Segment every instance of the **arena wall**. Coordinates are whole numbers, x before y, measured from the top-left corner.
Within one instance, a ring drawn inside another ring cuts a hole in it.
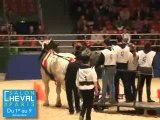
[[[40,67],[39,58],[38,60],[39,55],[11,55],[9,58],[9,60],[7,68],[6,75],[5,79],[8,80],[22,80],[37,79],[41,79],[40,71]],[[153,77],[160,77],[160,53],[158,53],[156,57],[156,67],[154,69],[155,76]]]
[[[7,68],[6,75],[5,79],[8,80],[26,80],[33,79],[31,80],[36,79],[41,79],[40,71],[40,67],[39,58],[38,60],[39,55],[11,55],[9,58],[9,60]]]

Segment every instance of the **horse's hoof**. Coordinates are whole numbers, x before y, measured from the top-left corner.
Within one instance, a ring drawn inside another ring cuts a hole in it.
[[[45,103],[42,105],[48,107],[49,105],[49,103]]]
[[[62,104],[56,104],[55,107],[62,107]]]

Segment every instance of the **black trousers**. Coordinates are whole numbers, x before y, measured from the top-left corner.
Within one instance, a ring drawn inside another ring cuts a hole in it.
[[[68,83],[66,81],[66,92],[69,109],[70,114],[71,113],[75,113],[74,112],[73,99],[75,103],[75,108],[78,113],[80,110],[80,104],[78,90],[76,86],[77,85],[72,85],[72,86]],[[73,97],[74,95],[74,99]]]
[[[119,89],[119,82],[121,78],[124,89],[124,93],[127,101],[129,95],[128,90],[129,92],[128,88],[127,83],[128,82],[127,77],[126,78],[128,64],[126,63],[117,63],[117,72],[115,76],[115,99],[118,103]]]
[[[142,100],[143,87],[144,85],[145,79],[146,81],[146,88],[147,96],[147,100],[150,100],[151,99],[150,94],[151,96],[151,92],[150,88],[151,90],[151,85],[152,75],[147,75],[141,74],[140,77],[139,90],[138,92],[139,98],[140,103]]]
[[[77,62],[72,62],[74,63],[69,63],[66,71],[66,75],[65,77],[66,83],[65,81],[66,88],[66,92],[69,109],[69,112],[72,113],[74,112],[73,102],[73,98],[75,101],[75,108],[78,113],[80,110],[80,106],[79,97],[78,90],[76,86],[76,82],[75,84],[76,79],[77,71],[79,67],[79,63]],[[73,97],[74,95],[74,99]]]
[[[93,103],[94,95],[94,89],[90,89],[92,90],[80,90],[83,101],[82,107],[80,115],[80,117],[81,115],[83,119],[86,112],[86,120],[91,120],[91,111]]]
[[[135,99],[136,91],[135,81],[136,75],[136,71],[129,71],[126,73],[127,81],[126,83],[128,87],[127,91],[128,89],[128,93],[127,100],[131,101]]]

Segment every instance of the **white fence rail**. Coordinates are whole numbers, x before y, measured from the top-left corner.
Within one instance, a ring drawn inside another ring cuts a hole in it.
[[[52,39],[57,42],[60,42],[60,46],[59,47],[63,49],[72,49],[72,43],[77,41],[81,41],[90,40],[95,43],[96,41],[103,42],[103,39],[92,39],[92,36],[102,36],[109,37],[114,41],[116,41],[116,36],[122,35],[124,34],[45,34],[41,35],[39,34],[37,35],[0,35],[0,48],[7,46],[10,48],[27,49],[34,49],[40,50],[41,47],[39,43],[37,42],[40,40],[48,39]],[[131,42],[136,42],[138,47],[143,47],[143,44],[139,43],[142,41],[151,41],[152,43],[152,47],[159,47],[160,49],[160,34],[154,33],[155,34],[148,33],[150,34],[130,34],[131,38]],[[32,47],[31,43],[32,42],[34,41],[37,44],[33,46]],[[94,47],[102,47],[98,45],[99,46],[91,46]],[[24,44],[20,45],[20,43],[21,42]],[[22,37],[23,37],[23,39],[19,39]]]

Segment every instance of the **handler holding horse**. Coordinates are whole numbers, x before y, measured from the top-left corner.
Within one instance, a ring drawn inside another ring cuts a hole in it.
[[[69,53],[57,53],[56,51],[58,47],[58,44],[51,40],[51,41],[44,45],[44,49],[42,51],[41,56],[40,54],[41,69],[42,80],[44,84],[45,90],[45,94],[46,98],[44,104],[46,106],[50,105],[49,104],[48,96],[49,94],[49,82],[50,80],[54,80],[56,83],[56,90],[57,96],[56,105],[57,107],[61,107],[61,100],[60,96],[61,90],[61,86],[65,87],[65,82],[64,77],[65,79],[66,70],[68,66],[70,58],[72,60],[76,57],[73,54]]]

